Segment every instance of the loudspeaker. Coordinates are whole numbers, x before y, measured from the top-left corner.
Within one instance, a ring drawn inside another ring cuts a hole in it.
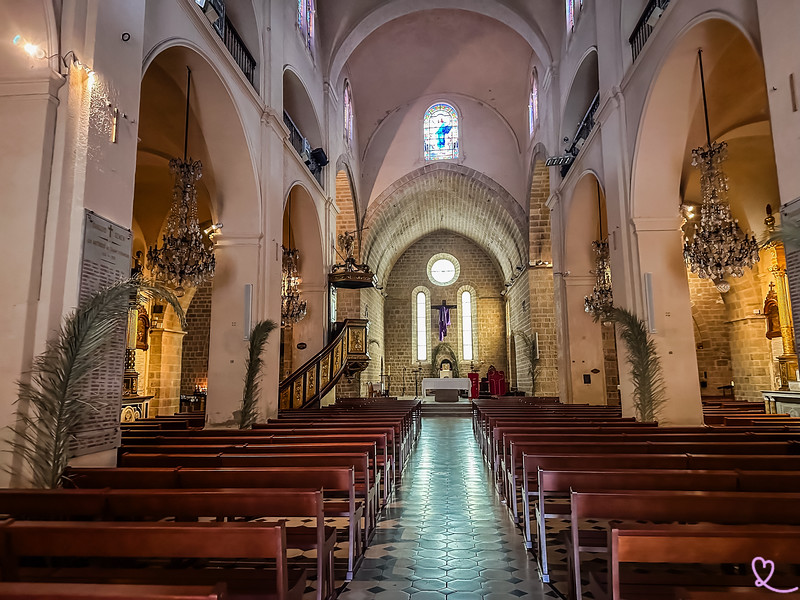
[[[316,148],[311,151],[310,155],[312,159],[316,162],[319,167],[323,167],[327,165],[329,161],[323,149],[321,148]]]

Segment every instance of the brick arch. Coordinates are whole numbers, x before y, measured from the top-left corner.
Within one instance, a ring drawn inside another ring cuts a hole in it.
[[[413,243],[428,234],[438,230],[452,231],[472,240],[492,257],[504,278],[509,279],[517,266],[527,264],[527,217],[525,211],[503,187],[487,176],[467,167],[447,162],[428,164],[398,180],[371,203],[366,215],[362,255],[381,280],[385,279],[398,257]]]

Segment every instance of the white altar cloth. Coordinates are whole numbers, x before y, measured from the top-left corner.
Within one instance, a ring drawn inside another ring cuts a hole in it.
[[[442,389],[452,389],[469,391],[471,387],[471,382],[469,378],[424,378],[422,381],[422,397],[425,398],[429,390]]]

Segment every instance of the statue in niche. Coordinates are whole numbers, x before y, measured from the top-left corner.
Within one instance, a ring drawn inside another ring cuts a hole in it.
[[[148,342],[148,338],[150,326],[150,320],[146,310],[141,303],[138,307],[137,329],[136,340],[136,348],[142,350],[148,350],[149,346]]]
[[[442,378],[452,378],[452,363],[447,358],[441,362],[440,366],[440,370],[439,377]]]
[[[769,290],[762,311],[766,318],[767,327],[766,336],[769,340],[777,337],[781,337],[780,325],[779,308],[774,283],[770,283]]]

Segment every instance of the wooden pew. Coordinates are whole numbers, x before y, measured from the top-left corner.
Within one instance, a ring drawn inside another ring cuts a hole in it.
[[[122,457],[121,466],[126,467],[193,467],[208,468],[231,467],[281,467],[304,468],[350,467],[354,469],[358,497],[364,504],[364,518],[365,524],[363,530],[364,546],[368,545],[369,540],[373,534],[374,512],[371,498],[375,497],[374,488],[371,481],[369,456],[365,453],[308,453],[303,454],[199,455],[159,454],[126,454]]]
[[[564,469],[574,470],[602,468],[606,470],[610,469],[651,468],[661,469],[665,468],[699,470],[730,470],[728,469],[791,471],[800,470],[800,455],[741,455],[719,454],[653,454],[637,452],[625,453],[605,452],[603,446],[598,445],[589,451],[582,453],[568,451],[558,454],[553,448],[545,448],[539,452],[531,453],[522,451],[522,467],[516,475],[511,481],[508,499],[510,511],[518,523],[520,511],[517,502],[517,493],[522,499],[535,488],[539,468],[553,468],[553,461],[549,457],[561,456],[566,459]],[[540,458],[549,462],[546,467],[540,462]],[[721,446],[717,449],[725,450],[727,446]],[[570,457],[577,457],[576,461],[569,460]],[[585,465],[581,465],[580,460],[586,460]]]
[[[395,480],[394,466],[395,462],[394,448],[389,444],[387,433],[390,429],[385,429],[381,432],[336,433],[318,432],[307,432],[304,436],[300,431],[240,430],[230,436],[226,430],[210,430],[202,432],[194,432],[189,435],[163,435],[137,434],[133,436],[123,436],[120,454],[128,450],[136,451],[134,447],[157,446],[183,446],[222,445],[230,446],[274,444],[326,444],[333,448],[340,443],[353,443],[366,442],[375,444],[377,452],[376,459],[378,466],[382,466],[383,475],[380,481],[383,489],[382,502],[384,506],[388,503]],[[153,447],[146,452],[154,453]]]
[[[570,531],[567,540],[567,554],[570,564],[570,583],[576,598],[582,597],[580,552],[606,553],[610,543],[605,532],[580,530],[580,520],[593,519],[618,520],[622,521],[699,522],[722,524],[759,524],[800,525],[800,516],[796,509],[800,494],[780,494],[737,492],[646,491],[595,492],[572,492],[570,498]]]
[[[290,487],[295,488],[306,486],[311,482],[323,489],[326,500],[323,506],[325,517],[346,517],[347,525],[344,533],[348,541],[348,555],[346,580],[351,580],[364,549],[360,523],[365,511],[364,503],[356,497],[354,469],[350,467],[299,468],[285,467],[230,468],[156,468],[71,468],[67,470],[68,480],[73,487],[87,489],[151,489],[155,488],[170,489],[269,489]]]
[[[313,527],[289,527],[286,531],[288,547],[303,550],[315,549],[317,553],[318,599],[335,597],[335,590],[333,554],[336,538],[335,529],[326,527],[324,522],[322,490],[307,487],[300,489],[272,489],[246,490],[224,489],[193,490],[157,489],[135,490],[82,490],[70,489],[36,490],[0,489],[0,514],[18,520],[68,520],[91,518],[104,521],[173,519],[177,521],[195,521],[202,518],[233,519],[305,517],[313,519]],[[93,515],[87,505],[96,511]],[[74,511],[70,514],[67,507]]]
[[[623,525],[612,526],[609,533],[609,573],[607,590],[596,584],[592,590],[598,600],[604,597],[603,590],[611,600],[650,600],[666,587],[676,587],[676,576],[670,574],[666,580],[656,576],[637,577],[639,584],[632,589],[625,582],[628,573],[623,574],[621,566],[627,563],[710,564],[730,563],[750,565],[754,557],[780,558],[778,562],[794,564],[800,563],[800,528],[787,526],[742,526],[736,527],[697,525]],[[739,593],[728,591],[712,591],[701,595],[674,590],[672,597],[701,600],[733,599],[754,600],[768,597],[755,588],[753,574],[749,572],[741,578],[740,586],[752,585],[749,591]],[[769,584],[779,587],[796,587],[796,582],[782,582],[774,580]],[[716,580],[706,577],[703,585],[713,588]],[[781,596],[770,591],[772,599]]]
[[[571,491],[590,492],[629,490],[671,490],[736,491],[738,487],[738,474],[735,470],[721,471],[659,470],[651,469],[573,471],[538,469],[538,479],[537,502],[535,511],[531,510],[530,499],[527,494],[527,486],[523,495],[524,536],[527,549],[533,547],[533,531],[535,534],[540,576],[545,583],[550,581],[546,527],[547,519],[569,517],[570,509],[568,501],[559,503],[552,502],[554,497],[568,498]]]
[[[4,600],[226,600],[225,585],[187,586],[172,586],[168,585],[154,586],[127,584],[97,584],[26,582],[0,582],[0,597]]]
[[[3,579],[7,581],[26,581],[105,582],[112,580],[122,583],[196,585],[212,585],[222,582],[226,584],[231,600],[241,597],[251,599],[300,600],[306,584],[306,571],[287,568],[284,524],[251,523],[165,523],[44,522],[23,521],[6,523],[2,528],[3,545],[2,550]],[[246,560],[251,568],[168,568],[176,564],[172,559],[218,560],[228,564],[232,561]],[[74,558],[91,559],[90,566],[74,567]],[[25,559],[35,557],[39,566],[31,566]],[[167,563],[152,559],[169,559]],[[110,567],[109,559],[113,559],[114,567]]]

